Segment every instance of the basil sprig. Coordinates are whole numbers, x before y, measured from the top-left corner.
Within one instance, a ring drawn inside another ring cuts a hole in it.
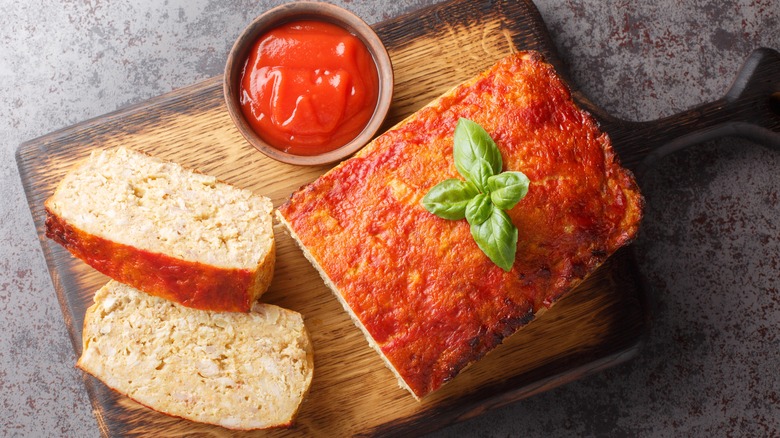
[[[466,219],[470,226],[471,233],[479,248],[497,265],[506,271],[510,270],[515,260],[518,232],[506,211],[514,207],[528,192],[530,181],[521,171],[508,171],[502,172],[503,162],[499,149],[488,133],[479,124],[464,118],[460,118],[455,128],[453,153],[456,170],[466,181],[453,178],[443,181],[435,186],[424,196],[422,203],[426,210],[444,219],[455,220]]]

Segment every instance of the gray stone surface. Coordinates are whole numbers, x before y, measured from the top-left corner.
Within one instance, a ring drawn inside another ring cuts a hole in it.
[[[647,198],[646,218],[636,247],[641,270],[656,299],[654,321],[645,350],[632,362],[436,432],[433,436],[770,436],[780,434],[780,376],[780,339],[776,330],[780,321],[780,206],[778,202],[780,159],[778,152],[739,139],[723,138],[679,152],[660,161],[641,183]],[[20,184],[13,153],[21,142],[221,73],[227,50],[240,29],[262,10],[279,2],[195,0],[31,1],[0,0],[0,197],[0,329],[0,436],[95,436],[99,435],[65,327]],[[644,121],[667,115],[722,96],[748,53],[759,45],[780,49],[780,4],[775,0],[732,1],[702,0],[635,2],[612,0],[536,1],[576,84],[596,103],[618,117]],[[429,0],[406,0],[397,2],[340,2],[373,23],[433,2]]]

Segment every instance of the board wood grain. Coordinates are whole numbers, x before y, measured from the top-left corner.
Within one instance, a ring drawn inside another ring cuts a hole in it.
[[[274,281],[262,300],[302,312],[313,339],[316,367],[310,394],[304,402],[295,426],[291,429],[237,433],[213,426],[203,425],[159,414],[115,393],[87,374],[84,379],[103,436],[163,435],[168,436],[289,436],[418,435],[478,414],[492,408],[550,388],[623,361],[636,354],[648,321],[646,300],[629,251],[620,251],[576,290],[489,355],[420,403],[402,389],[290,238],[277,223],[277,262]],[[168,159],[269,197],[277,207],[297,188],[315,179],[330,167],[303,168],[272,161],[248,146],[233,125],[222,100],[221,76],[108,115],[91,120],[21,145],[16,156],[39,236],[76,354],[80,354],[83,317],[95,291],[108,280],[44,237],[44,202],[68,169],[96,148],[122,145]],[[555,65],[562,68],[538,13],[530,2],[454,0],[374,26],[389,50],[396,77],[394,103],[384,128],[393,125],[450,88],[493,64],[496,60],[517,50],[539,49]]]

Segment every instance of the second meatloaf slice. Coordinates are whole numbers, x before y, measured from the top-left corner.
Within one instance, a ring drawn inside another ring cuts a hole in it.
[[[111,388],[157,411],[194,421],[215,424],[232,429],[263,429],[273,427],[290,427],[311,384],[314,366],[312,345],[302,317],[299,313],[269,304],[255,303],[251,312],[215,312],[192,310],[111,280],[94,295],[94,304],[88,308],[84,317],[83,350],[76,366],[95,376]]]
[[[399,378],[399,383],[418,398],[432,392],[528,322],[594,271],[608,256],[635,237],[641,216],[642,199],[631,173],[620,166],[609,139],[590,116],[575,105],[569,91],[550,66],[536,53],[519,53],[501,60],[488,70],[448,92],[372,142],[359,153],[292,195],[277,213],[361,329]],[[508,273],[497,266],[477,248],[466,220],[452,221],[432,215],[420,204],[423,197],[434,185],[448,178],[460,178],[453,163],[453,133],[459,118],[467,118],[483,126],[495,141],[503,158],[504,170],[521,171],[532,181],[527,196],[507,213],[519,231],[516,260]]]
[[[275,246],[272,225],[272,205],[269,199],[219,181],[214,177],[189,170],[177,164],[124,148],[95,151],[65,177],[45,204],[47,213],[46,235],[104,274],[146,292],[198,309],[225,311],[249,311],[257,298],[267,289],[272,277],[275,258]]]

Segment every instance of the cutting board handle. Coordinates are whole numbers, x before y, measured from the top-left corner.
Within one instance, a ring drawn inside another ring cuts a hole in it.
[[[608,117],[601,117],[605,129],[611,136],[614,146],[624,165],[634,171],[640,179],[645,170],[660,157],[685,147],[719,137],[730,136],[744,137],[761,144],[780,150],[780,52],[767,48],[758,48],[750,54],[729,90],[723,97],[713,102],[704,104],[671,116],[647,122],[630,122]]]

